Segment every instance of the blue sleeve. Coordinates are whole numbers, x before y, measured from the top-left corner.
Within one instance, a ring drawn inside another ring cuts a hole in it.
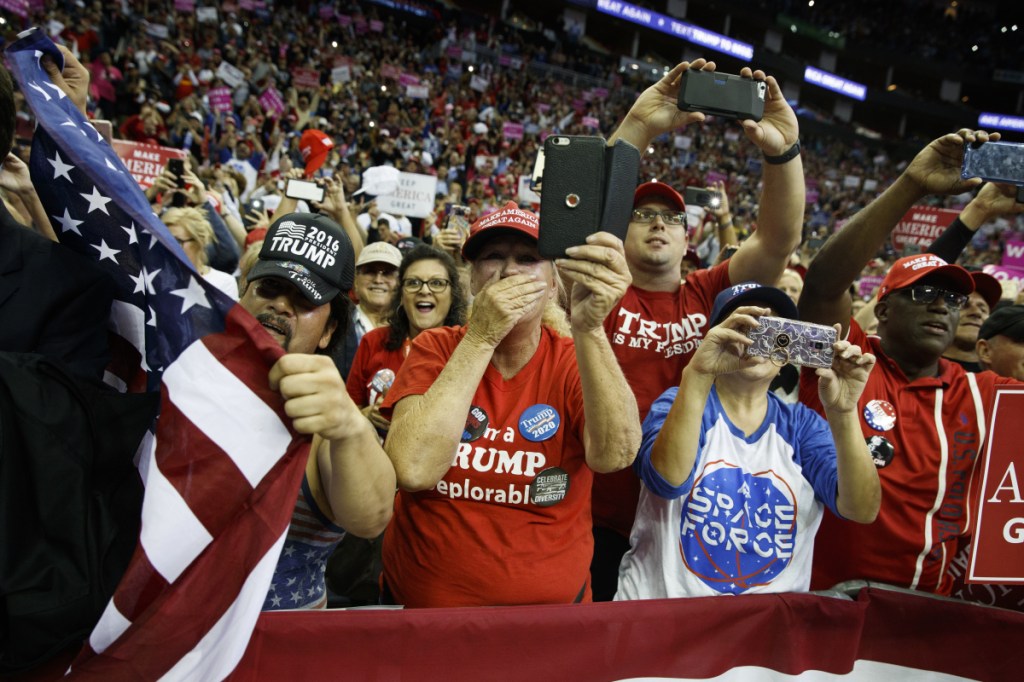
[[[207,248],[207,254],[210,266],[230,274],[234,272],[238,265],[239,257],[239,249],[236,241],[226,224],[209,203],[205,203],[202,207],[209,222],[214,231],[215,239]]]
[[[655,441],[661,430],[678,392],[678,387],[673,387],[668,389],[654,401],[642,426],[642,442],[633,466],[634,471],[648,489],[658,496],[669,500],[678,498],[689,492],[693,481],[693,473],[678,487],[670,485],[654,467],[651,461],[651,452]],[[703,446],[705,429],[702,423],[699,448]],[[695,468],[698,459],[695,458]]]
[[[798,437],[794,439],[794,458],[801,467],[803,476],[812,486],[818,499],[822,501],[833,513],[842,518],[836,507],[838,477],[836,448],[832,434],[825,419],[802,404],[792,405],[791,419],[794,419]]]

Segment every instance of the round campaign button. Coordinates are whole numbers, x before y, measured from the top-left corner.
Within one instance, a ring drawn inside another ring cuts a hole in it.
[[[875,399],[867,403],[863,411],[863,416],[868,425],[879,431],[888,431],[894,427],[896,420],[896,412],[894,406],[888,401]]]
[[[894,447],[890,441],[884,437],[879,435],[875,435],[866,439],[866,443],[871,455],[876,468],[884,468],[890,464],[894,455]]]
[[[476,441],[485,431],[489,422],[489,418],[486,412],[480,407],[475,405],[470,407],[461,441],[466,442]]]
[[[525,409],[521,415],[518,424],[519,433],[525,438],[533,442],[540,442],[551,438],[556,434],[560,425],[560,416],[554,407],[544,404],[535,404]]]
[[[565,498],[569,488],[569,476],[566,471],[558,467],[551,467],[540,472],[530,484],[530,499],[536,506],[547,507],[557,504]]]

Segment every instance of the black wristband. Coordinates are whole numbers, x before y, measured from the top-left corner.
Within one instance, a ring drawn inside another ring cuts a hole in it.
[[[764,155],[764,161],[769,164],[776,165],[785,164],[800,154],[801,148],[799,138],[790,148],[780,155],[776,156],[772,156]]]

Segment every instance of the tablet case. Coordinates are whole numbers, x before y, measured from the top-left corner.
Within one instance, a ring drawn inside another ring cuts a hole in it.
[[[598,231],[609,231],[624,240],[630,219],[640,160],[639,149],[620,139],[610,148],[601,136],[549,136],[544,145],[545,164],[541,202],[538,250],[544,258],[563,258],[568,247],[584,244],[587,236]]]

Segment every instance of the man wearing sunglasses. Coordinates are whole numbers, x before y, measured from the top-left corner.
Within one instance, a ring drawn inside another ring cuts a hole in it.
[[[380,534],[391,517],[396,475],[372,428],[347,393],[342,377],[329,353],[351,311],[346,291],[353,286],[353,247],[339,224],[324,215],[292,213],[280,217],[270,226],[257,262],[249,273],[240,301],[286,352],[270,372],[270,386],[286,399],[285,408],[296,430],[314,437],[288,535],[263,609],[321,608],[327,604],[323,570],[328,557],[346,532],[369,538]]]
[[[962,180],[959,172],[965,143],[982,143],[999,135],[963,130],[934,140],[919,153],[895,182],[827,241],[809,266],[799,305],[802,320],[824,324],[842,323],[849,330],[847,340],[879,358],[857,405],[858,418],[881,481],[883,502],[876,522],[867,525],[849,524],[826,512],[816,543],[811,589],[826,589],[846,580],[867,579],[948,596],[954,579],[948,570],[960,537],[968,532],[970,502],[968,494],[993,405],[996,385],[1016,382],[990,372],[970,373],[942,356],[955,337],[961,310],[976,286],[969,272],[929,252],[897,259],[881,283],[876,309],[878,336],[868,336],[850,316],[850,299],[846,292],[865,264],[874,257],[902,216],[928,193],[958,194],[980,184],[980,179]],[[814,376],[802,374],[800,400],[821,412]]]

